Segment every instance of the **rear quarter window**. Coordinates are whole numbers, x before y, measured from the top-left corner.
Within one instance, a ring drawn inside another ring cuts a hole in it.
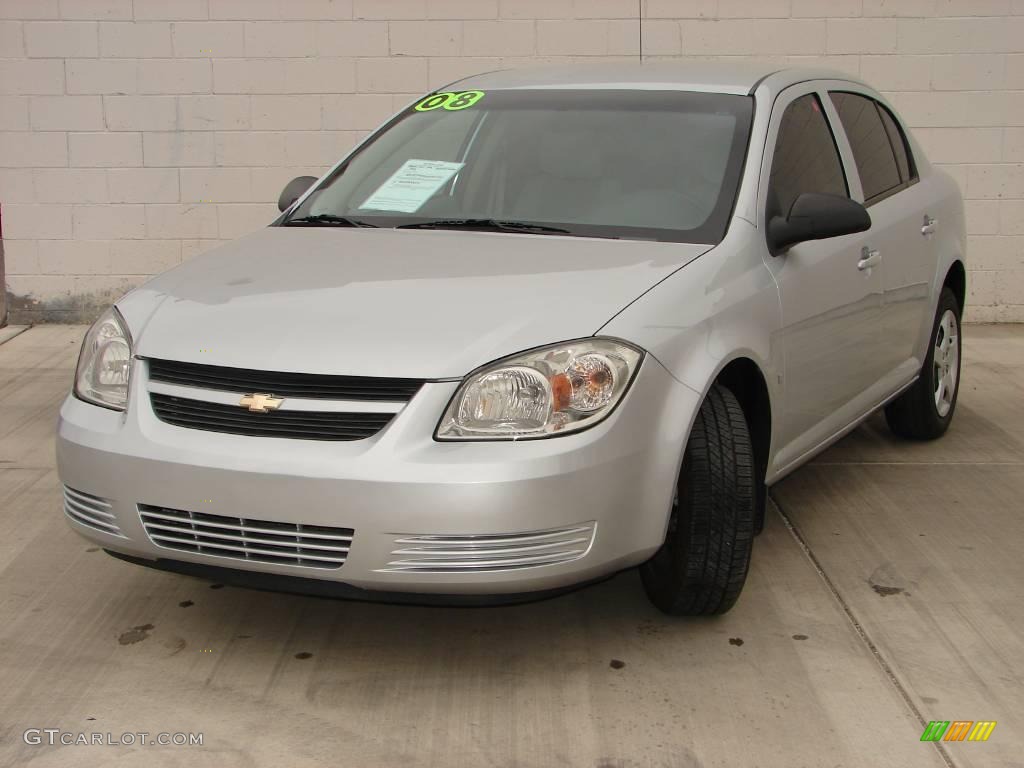
[[[892,146],[903,183],[909,184],[917,181],[918,177],[908,140],[891,112],[884,106],[879,103],[877,106]]]

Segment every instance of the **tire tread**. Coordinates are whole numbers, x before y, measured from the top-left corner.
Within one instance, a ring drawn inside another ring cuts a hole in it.
[[[716,384],[709,392],[700,409],[687,445],[678,489],[680,502],[677,514],[687,513],[687,519],[678,519],[676,532],[642,572],[648,593],[657,606],[667,613],[682,615],[722,614],[734,605],[743,587],[748,571],[755,524],[756,492],[753,450],[743,409],[731,391]]]

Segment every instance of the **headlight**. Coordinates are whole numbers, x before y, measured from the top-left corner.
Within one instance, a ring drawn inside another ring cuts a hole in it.
[[[85,401],[116,410],[125,410],[127,401],[132,347],[131,338],[123,319],[116,308],[110,307],[86,333],[76,370],[74,388],[75,395]]]
[[[624,343],[606,339],[592,338],[549,346],[497,361],[469,375],[458,389],[438,427],[436,437],[440,440],[509,440],[559,435],[576,431],[596,424],[608,415],[622,398],[639,366],[642,356],[640,351]]]

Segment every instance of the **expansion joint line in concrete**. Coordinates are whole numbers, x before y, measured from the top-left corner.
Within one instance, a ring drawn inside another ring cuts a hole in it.
[[[923,729],[928,723],[907,690],[896,675],[892,667],[882,655],[877,646],[854,613],[851,607],[841,594],[832,580],[825,571],[821,563],[777,500],[769,493],[769,500],[798,546],[811,563],[818,575],[842,610],[855,632],[864,644],[889,681],[897,691],[910,711]],[[940,742],[932,742],[946,766],[950,768],[958,768],[947,749]]]

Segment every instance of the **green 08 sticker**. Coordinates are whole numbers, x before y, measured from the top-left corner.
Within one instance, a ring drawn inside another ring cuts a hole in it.
[[[440,108],[451,111],[455,111],[465,109],[474,105],[486,94],[482,91],[472,90],[460,92],[442,92],[434,94],[425,98],[415,105],[414,109],[421,112],[430,111]]]

